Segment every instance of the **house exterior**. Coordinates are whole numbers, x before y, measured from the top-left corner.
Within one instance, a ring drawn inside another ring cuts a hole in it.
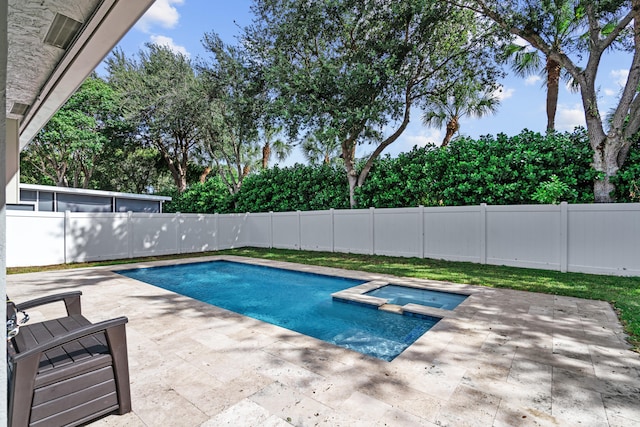
[[[171,197],[84,189],[28,184],[19,184],[20,200],[19,204],[11,204],[7,206],[9,210],[22,210],[46,212],[129,212],[162,213],[164,202],[171,201]]]

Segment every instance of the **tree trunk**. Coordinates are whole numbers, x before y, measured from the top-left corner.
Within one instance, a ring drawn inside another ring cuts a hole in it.
[[[356,207],[355,190],[358,180],[358,175],[354,165],[355,149],[355,144],[353,140],[354,138],[350,138],[342,143],[342,156],[344,161],[345,167],[349,188],[349,200],[350,208],[353,209]]]
[[[593,161],[592,165],[594,169],[602,174],[602,178],[594,180],[594,198],[596,203],[611,203],[615,202],[615,196],[612,194],[615,189],[615,185],[611,182],[611,178],[616,175],[620,167],[618,160],[620,149],[623,146],[620,135],[617,138],[610,135],[603,139],[600,145],[598,145],[594,151]]]
[[[211,171],[211,167],[206,167],[203,172],[200,176],[199,181],[200,183],[204,184],[208,175],[209,175]]]
[[[271,150],[270,143],[267,139],[264,144],[262,151],[262,170],[267,169],[269,160],[271,156]]]
[[[558,100],[559,84],[561,69],[560,63],[548,57],[546,59],[547,89],[546,107],[547,115],[547,132],[553,132],[555,129],[555,118]]]
[[[458,118],[454,116],[450,120],[447,124],[446,129],[446,133],[444,138],[441,144],[441,148],[447,146],[455,133],[459,130],[459,125]]]

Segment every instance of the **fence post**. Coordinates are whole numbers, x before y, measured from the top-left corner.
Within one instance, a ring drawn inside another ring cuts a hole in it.
[[[420,242],[420,246],[419,253],[420,258],[424,258],[425,252],[424,248],[425,244],[425,238],[424,215],[424,206],[420,204],[419,209],[419,215],[418,234]]]
[[[560,266],[560,271],[564,273],[568,271],[568,237],[568,202],[561,202],[560,205],[560,258],[559,262]]]
[[[273,247],[273,211],[270,211],[269,214],[269,220],[270,224],[269,231],[269,248],[272,249]]]
[[[334,212],[334,208],[330,208],[330,212],[331,230],[331,253],[335,252],[335,223]]]
[[[219,236],[220,232],[219,225],[219,213],[215,212],[214,215],[214,231],[215,229],[214,238],[214,246],[216,251],[220,250],[219,249]]]
[[[487,211],[487,203],[481,203],[480,206],[480,264],[487,264],[487,229],[486,225]]]
[[[370,231],[371,251],[371,255],[375,255],[375,210],[374,206],[369,208],[370,214]]]
[[[128,258],[133,258],[134,254],[134,248],[133,250],[134,240],[134,230],[132,218],[133,218],[133,212],[128,210],[127,215],[127,242],[128,254]]]
[[[68,254],[69,249],[68,247],[69,241],[67,237],[67,236],[70,231],[70,212],[71,211],[67,210],[64,213],[64,220],[63,229],[64,235],[63,240],[64,258],[64,262],[65,264],[69,263]]]
[[[301,244],[302,240],[301,231],[301,211],[299,210],[297,210],[297,215],[298,235],[298,250],[300,250],[302,249]]]
[[[181,215],[180,211],[175,213],[176,227],[176,247],[178,254],[182,254],[181,222]]]

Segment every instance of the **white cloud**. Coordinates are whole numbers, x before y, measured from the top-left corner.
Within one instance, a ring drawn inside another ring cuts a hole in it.
[[[617,83],[620,87],[624,87],[626,84],[629,73],[629,69],[621,69],[617,70],[612,70],[610,73],[611,77],[614,79],[614,83]]]
[[[542,78],[538,75],[531,75],[525,79],[525,85],[528,86],[533,85],[540,81],[541,79]]]
[[[511,88],[508,89],[503,86],[500,86],[500,87],[493,91],[492,95],[495,97],[500,101],[504,101],[504,100],[512,97],[515,92],[515,89]]]
[[[606,96],[615,96],[617,93],[619,93],[612,89],[604,89],[604,91],[603,91]]]
[[[191,56],[184,46],[179,45],[175,44],[174,40],[170,37],[159,35],[151,35],[150,38],[153,43],[157,45],[164,46],[176,53],[180,53],[188,57]]]
[[[430,143],[433,143],[437,145],[440,145],[444,136],[443,130],[429,128],[425,128],[418,133],[410,134],[405,134],[401,136],[403,142],[402,146],[406,149],[410,149],[414,146],[423,147]]]
[[[586,126],[584,115],[584,111],[581,105],[578,104],[571,106],[559,104],[556,116],[556,130],[561,131],[567,131],[571,132],[577,126]]]
[[[167,29],[174,28],[178,23],[180,16],[175,6],[184,4],[184,0],[156,0],[155,2],[147,11],[136,24],[136,28],[146,33],[149,32],[152,26],[157,25]]]

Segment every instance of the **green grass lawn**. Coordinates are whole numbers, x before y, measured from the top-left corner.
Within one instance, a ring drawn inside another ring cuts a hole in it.
[[[607,301],[614,306],[630,337],[630,341],[636,351],[640,350],[640,277],[624,277],[570,273],[499,266],[484,265],[462,262],[451,262],[427,259],[394,257],[271,249],[244,248],[199,254],[186,254],[179,256],[153,257],[126,260],[44,267],[22,268],[8,268],[9,274],[77,267],[86,267],[199,256],[227,254],[314,265],[340,268],[424,279],[438,280],[499,288],[504,288]]]

